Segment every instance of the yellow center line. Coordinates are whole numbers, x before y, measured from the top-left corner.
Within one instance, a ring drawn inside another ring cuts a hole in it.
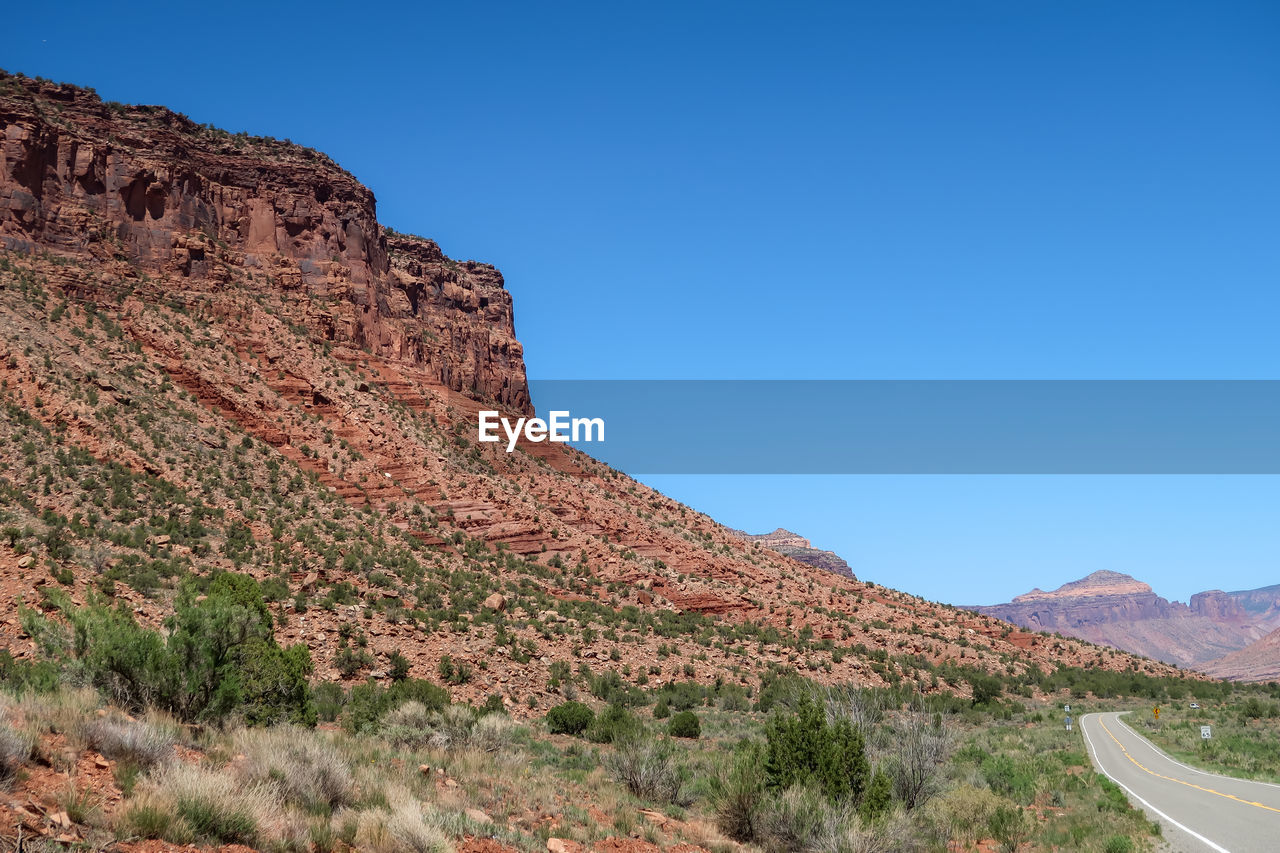
[[[1098,716],[1098,722],[1124,754],[1126,758],[1136,766],[1150,775],[1241,803],[1274,812],[1280,813],[1280,808],[1274,808],[1258,802],[1248,801],[1236,796],[1192,783],[1156,772],[1148,768],[1136,760],[1121,743],[1106,725],[1101,716]]]

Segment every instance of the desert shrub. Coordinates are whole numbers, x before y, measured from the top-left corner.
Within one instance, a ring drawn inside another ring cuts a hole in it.
[[[739,684],[726,684],[720,689],[719,702],[721,710],[735,712],[744,712],[750,709],[751,704],[746,692]]]
[[[644,704],[648,698],[644,691],[626,682],[617,671],[611,670],[589,678],[588,687],[593,696],[611,704],[620,704],[628,706],[635,706]]]
[[[683,791],[686,780],[685,771],[677,762],[669,744],[634,740],[621,746],[603,759],[604,766],[615,780],[625,785],[631,793],[638,797],[649,800],[682,805],[688,804]]]
[[[426,712],[439,712],[449,705],[450,699],[447,689],[428,681],[417,679],[407,679],[393,684],[385,689],[373,681],[355,686],[349,691],[341,719],[343,728],[350,733],[372,732],[377,730],[385,714],[411,701],[421,705]]]
[[[340,684],[332,682],[324,682],[315,686],[313,690],[313,697],[319,722],[335,722],[341,713],[345,698],[345,692]]]
[[[381,720],[384,727],[430,728],[433,712],[420,702],[412,699],[386,713]]]
[[[588,727],[584,736],[592,742],[620,744],[639,736],[643,729],[641,722],[622,704],[614,703],[601,712]]]
[[[1027,815],[1021,808],[1011,805],[1000,805],[995,808],[988,821],[989,831],[1004,853],[1016,853],[1018,848],[1031,834],[1031,823]]]
[[[145,839],[166,839],[181,844],[189,843],[193,838],[188,828],[178,820],[175,809],[171,803],[163,802],[152,796],[141,795],[130,800],[125,804],[116,821],[117,836],[135,836]]]
[[[463,749],[470,745],[472,731],[478,717],[473,709],[464,704],[455,704],[432,716],[431,723],[435,731],[431,744],[439,748],[452,749]]]
[[[178,740],[177,734],[173,728],[150,722],[136,720],[120,715],[109,715],[91,720],[86,727],[88,745],[106,758],[127,763],[143,769],[151,767],[173,758],[173,749]]]
[[[504,714],[479,714],[464,704],[451,705],[440,711],[430,711],[418,701],[409,701],[385,715],[379,735],[400,747],[419,748],[430,746],[441,749],[458,750],[472,748],[488,752],[494,752],[509,747],[517,724]]]
[[[845,718],[828,724],[825,710],[805,696],[799,703],[796,714],[775,713],[766,726],[767,741],[764,768],[770,790],[781,791],[796,785],[814,784],[832,801],[849,800],[858,803],[869,780],[869,765],[865,756],[863,738]]]
[[[972,706],[988,706],[1000,698],[1003,692],[1003,686],[999,678],[981,673],[973,673],[968,678],[972,692]]]
[[[417,701],[429,711],[441,711],[451,703],[450,695],[447,689],[435,683],[422,679],[408,679],[391,684],[385,691],[387,708],[397,707],[407,701]]]
[[[27,691],[48,692],[56,689],[59,684],[59,669],[53,662],[45,660],[37,661],[15,660],[7,649],[0,649],[0,681],[10,693],[21,694]]]
[[[671,718],[668,724],[668,732],[671,736],[692,739],[700,738],[701,728],[699,718],[691,711],[682,711]]]
[[[992,814],[1002,801],[989,790],[968,785],[958,785],[927,804],[931,819],[941,826],[948,838],[958,841],[964,849],[968,849],[985,835]]]
[[[655,704],[652,712],[654,719],[667,719],[670,715],[670,707],[665,699],[659,699]]]
[[[842,822],[842,815],[833,814],[834,807],[820,789],[806,785],[795,785],[765,799],[756,819],[754,827],[756,837],[768,850],[783,851],[799,851],[813,849],[818,838],[829,830],[830,824]]]
[[[893,804],[893,783],[887,774],[878,769],[872,775],[858,808],[859,817],[866,822],[875,822],[889,812]]]
[[[299,805],[309,810],[331,809],[349,802],[353,795],[353,784],[350,768],[334,746],[317,733],[285,726],[261,730],[242,730],[236,733],[235,744],[244,757],[236,766],[239,777],[250,783],[275,783],[285,801]]]
[[[408,679],[410,672],[410,662],[404,655],[397,650],[391,655],[389,660],[390,666],[390,676],[394,682],[400,682]]]
[[[1104,846],[1104,853],[1133,853],[1134,849],[1134,842],[1128,837],[1119,835],[1115,835],[1108,838]]]
[[[998,794],[1009,797],[1023,803],[1029,803],[1035,794],[1035,774],[1028,766],[1009,755],[989,755],[982,761],[981,770],[983,777],[992,790]],[[1128,809],[1127,802],[1122,792],[1117,801],[1125,806],[1121,811]]]
[[[583,703],[575,701],[568,701],[550,709],[545,717],[550,733],[555,734],[563,734],[578,735],[585,731],[594,721],[595,715],[593,711]]]
[[[931,721],[926,714],[918,711],[904,714],[895,724],[893,731],[894,749],[887,762],[887,772],[893,784],[894,791],[908,811],[920,806],[936,793],[941,784],[942,770],[952,748],[952,735],[938,714]]]
[[[455,662],[451,656],[445,654],[438,663],[438,673],[442,681],[449,684],[460,685],[468,683],[473,677],[471,665],[464,661]]]
[[[302,644],[296,644],[288,648],[280,648],[274,641],[258,640],[247,644],[241,656],[240,675],[242,694],[240,709],[247,723],[253,725],[284,723],[313,727],[318,722],[318,714],[308,682],[313,666],[308,648]]]
[[[469,732],[469,746],[485,752],[496,752],[510,747],[514,739],[516,727],[516,723],[504,714],[485,714],[476,718]]]
[[[933,849],[921,844],[917,836],[917,829],[906,815],[900,812],[896,812],[871,823],[845,817],[841,820],[828,821],[812,849],[826,853],[909,853],[917,849]]]
[[[756,837],[760,809],[764,800],[767,779],[763,769],[763,750],[757,745],[751,745],[739,752],[727,768],[711,778],[710,802],[715,812],[717,826],[727,836],[737,841],[748,842]]]
[[[28,732],[15,728],[7,718],[8,713],[0,714],[0,783],[8,783],[16,775],[18,768],[31,758],[35,747],[35,738]]]
[[[76,608],[65,595],[52,597],[50,601],[64,613],[71,629],[69,640],[61,646],[53,639],[58,632],[54,621],[28,611],[23,613],[23,624],[36,636],[45,637],[44,652],[65,664],[72,679],[94,687],[116,703],[136,712],[157,706],[185,720],[220,720],[233,713],[242,713],[252,724],[285,720],[314,725],[315,713],[306,679],[312,670],[309,653],[303,644],[283,650],[274,641],[270,615],[257,582],[248,576],[225,572],[216,576],[202,591],[203,579],[190,578],[183,584],[167,634],[140,626],[123,602],[113,608],[99,602]]]

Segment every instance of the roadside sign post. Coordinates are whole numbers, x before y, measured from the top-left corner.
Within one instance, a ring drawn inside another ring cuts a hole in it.
[[[1072,719],[1070,715],[1065,716],[1065,730],[1069,732],[1072,731]]]
[[[1160,709],[1158,706],[1153,708],[1153,714],[1155,719],[1158,720],[1160,716]]]
[[[1064,707],[1064,712],[1068,712],[1069,713],[1071,709],[1071,707],[1069,704],[1065,704]]]
[[[1211,739],[1211,726],[1207,725],[1202,725],[1200,728],[1201,734],[1201,738],[1205,740]]]

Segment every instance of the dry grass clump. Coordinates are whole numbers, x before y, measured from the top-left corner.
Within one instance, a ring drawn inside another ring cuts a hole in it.
[[[107,758],[129,763],[141,768],[149,768],[172,759],[174,755],[174,746],[179,740],[176,724],[167,725],[161,720],[136,720],[121,714],[110,714],[90,721],[85,730],[88,746]]]
[[[277,727],[269,729],[247,729],[237,732],[234,737],[235,746],[244,756],[236,765],[237,775],[246,782],[261,784],[275,784],[286,802],[311,810],[319,808],[331,809],[349,803],[353,796],[352,770],[332,743],[316,732],[292,727]]]
[[[279,837],[286,824],[278,790],[274,784],[246,783],[226,773],[220,773],[199,765],[172,763],[163,766],[143,783],[140,790],[122,813],[117,826],[118,834],[163,839],[182,844],[197,841],[253,845],[262,838]]]
[[[438,712],[428,711],[420,702],[410,701],[391,711],[384,717],[380,735],[389,742],[401,748],[418,749],[427,747],[455,752],[468,749],[495,752],[509,747],[513,741],[516,725],[506,714],[489,714],[479,715],[470,707],[460,704],[451,705]]]
[[[101,703],[98,694],[92,689],[66,689],[48,693],[26,693],[12,706],[13,710],[24,722],[25,728],[36,734],[44,733],[64,735],[67,745],[75,749],[83,749],[88,745],[87,726]]]
[[[16,728],[8,709],[0,710],[0,784],[6,784],[14,778],[19,768],[33,756],[36,742],[35,736],[27,730]]]
[[[446,831],[441,816],[433,811],[427,811],[403,789],[394,789],[388,792],[388,808],[360,812],[356,818],[355,848],[372,853],[453,853],[454,848]]]

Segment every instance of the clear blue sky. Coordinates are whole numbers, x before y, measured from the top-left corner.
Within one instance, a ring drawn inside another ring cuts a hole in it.
[[[507,274],[531,375],[544,378],[1269,378],[1280,377],[1280,50],[1280,6],[1272,3],[1021,2],[808,4],[699,3],[243,4],[32,4],[7,11],[0,35],[0,67],[96,87],[107,99],[167,104],[199,121],[302,141],[327,152],[375,190],[384,223],[437,238],[448,254],[495,262]],[[1131,572],[1174,598],[1208,587],[1240,588],[1280,582],[1280,486],[1266,478],[652,478],[654,483],[736,527],[787,525],[844,554],[863,576],[932,598],[968,603],[1001,600],[1035,585],[1048,588],[1100,567]]]

